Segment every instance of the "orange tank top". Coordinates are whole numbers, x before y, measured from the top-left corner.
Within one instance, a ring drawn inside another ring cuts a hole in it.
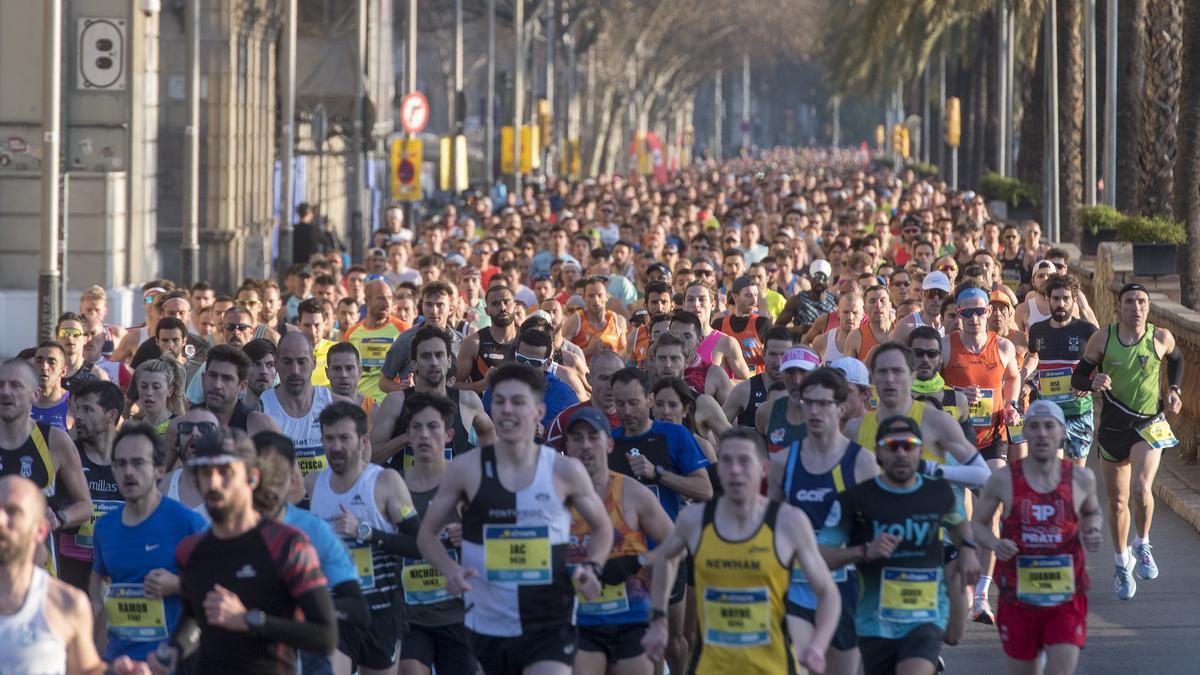
[[[1005,373],[998,346],[998,336],[989,331],[987,341],[980,353],[973,353],[966,348],[961,339],[961,333],[955,332],[950,335],[950,354],[948,364],[942,372],[946,385],[962,390],[973,385],[980,388],[980,396],[969,410],[970,421],[975,431],[977,449],[985,449],[997,438],[997,430],[1005,404],[1002,387]]]
[[[875,338],[873,330],[869,324],[865,324],[858,329],[860,336],[860,345],[855,356],[860,361],[866,363],[871,352],[880,342]]]
[[[644,366],[647,358],[650,344],[649,328],[642,326],[635,327],[634,347],[631,355],[632,361],[640,367]]]
[[[575,344],[581,348],[585,347],[592,335],[596,335],[596,338],[600,344],[620,355],[624,350],[625,344],[625,336],[619,333],[615,314],[612,310],[605,310],[605,324],[599,329],[593,327],[585,312],[580,317],[579,330],[571,340]]]
[[[756,325],[760,314],[752,313],[748,318],[744,328],[740,331],[734,331],[732,324],[732,315],[726,315],[722,320],[720,331],[733,337],[742,351],[746,362],[751,371],[756,374],[764,373],[765,367],[763,359],[763,345],[756,329]]]

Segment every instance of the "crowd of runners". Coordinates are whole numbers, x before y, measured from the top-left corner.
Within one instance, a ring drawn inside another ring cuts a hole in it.
[[[638,175],[573,182],[549,179],[516,193],[474,194],[414,223],[392,208],[361,265],[329,238],[275,279],[249,279],[236,288],[180,287],[165,278],[144,284],[145,324],[110,326],[105,290],[92,287],[46,340],[0,363],[0,673],[228,673],[579,674],[742,673],[929,674],[955,668],[953,650],[971,621],[994,624],[1012,672],[1070,674],[1085,646],[1089,583],[1083,552],[1099,553],[1105,518],[1114,547],[1114,593],[1124,601],[1159,574],[1149,539],[1160,450],[1177,443],[1164,414],[1179,412],[1183,364],[1171,332],[1148,323],[1149,293],[1134,283],[1119,290],[1116,324],[1099,326],[1064,250],[1044,241],[1038,222],[996,222],[980,194],[869,165],[861,152],[780,150],[724,164],[702,163],[662,184]],[[1087,460],[1093,453],[1105,484],[1106,508]]]

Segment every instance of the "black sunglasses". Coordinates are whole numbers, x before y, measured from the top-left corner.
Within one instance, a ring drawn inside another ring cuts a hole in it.
[[[224,329],[227,331],[246,331],[251,329],[254,327],[252,325],[243,323],[236,323],[228,322],[224,324]]]
[[[217,428],[217,424],[213,422],[201,422],[179,421],[177,424],[177,430],[179,435],[187,436],[192,434],[194,430],[198,430],[203,435],[215,434]]]

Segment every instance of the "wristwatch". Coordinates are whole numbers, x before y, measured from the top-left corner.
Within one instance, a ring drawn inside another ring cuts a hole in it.
[[[264,626],[266,615],[262,610],[256,609],[250,609],[245,614],[244,618],[250,633],[255,634]]]
[[[964,538],[961,543],[961,547],[970,548],[968,549],[977,550],[977,545],[974,541]]]
[[[356,540],[360,543],[368,543],[371,539],[373,534],[373,530],[369,524],[360,522],[356,530]]]
[[[155,656],[159,663],[165,667],[171,668],[174,664],[175,649],[171,643],[164,641],[158,645],[155,651]]]
[[[660,619],[664,619],[668,616],[666,611],[662,609],[657,608],[653,608],[650,610],[649,621],[651,623]]]
[[[662,479],[667,471],[666,468],[660,465],[654,465],[655,475],[655,480],[657,481]]]
[[[59,523],[58,530],[65,526],[67,520],[64,514],[64,509],[60,509],[53,512]]]

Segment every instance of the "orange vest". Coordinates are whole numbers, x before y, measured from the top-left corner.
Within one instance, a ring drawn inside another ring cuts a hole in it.
[[[855,356],[860,361],[866,363],[872,349],[881,343],[875,337],[872,329],[869,323],[862,326],[857,330],[860,335],[860,346]]]
[[[732,325],[732,315],[726,315],[722,320],[720,331],[733,337],[741,349],[746,362],[751,371],[756,374],[762,374],[765,369],[763,358],[763,345],[756,329],[757,320],[760,315],[756,313],[751,313],[742,331],[734,331]]]
[[[998,339],[995,333],[989,332],[984,348],[978,354],[968,351],[962,341],[960,331],[950,335],[950,353],[948,364],[942,371],[945,384],[960,390],[974,385],[980,388],[980,396],[969,409],[969,417],[975,432],[977,449],[985,449],[997,438],[997,428],[1000,423],[1006,402],[1003,397],[1003,383],[1005,372],[998,346]]]
[[[644,365],[647,358],[650,345],[650,332],[648,327],[640,326],[635,328],[634,347],[630,359],[640,367]]]
[[[618,331],[615,313],[611,310],[605,310],[605,324],[599,329],[593,327],[585,311],[580,315],[579,330],[571,340],[575,344],[581,348],[585,347],[593,333],[600,344],[615,352],[619,355],[624,351],[625,343],[625,336]]]

